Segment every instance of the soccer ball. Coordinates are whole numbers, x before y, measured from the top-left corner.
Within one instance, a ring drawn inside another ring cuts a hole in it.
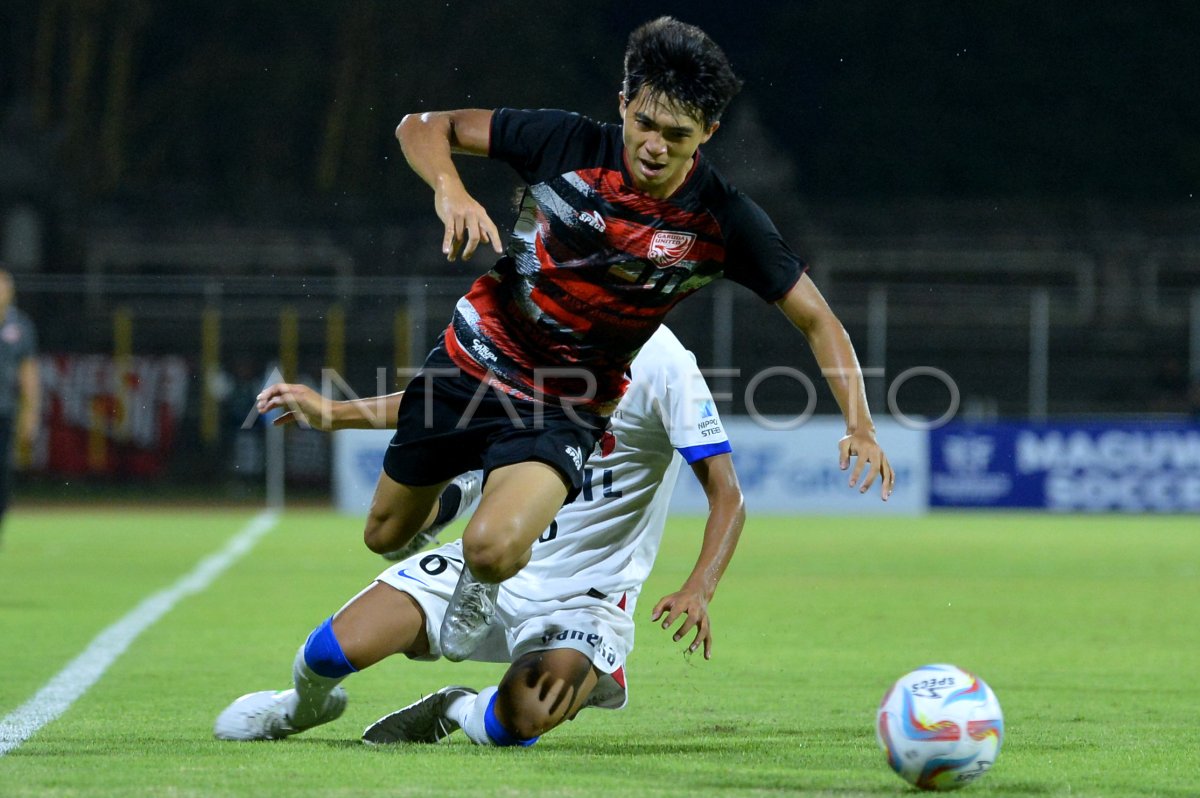
[[[983,680],[968,672],[949,664],[934,664],[919,668],[900,678],[885,694],[878,710],[876,728],[877,738],[887,757],[888,763],[899,776],[916,787],[928,790],[956,789],[978,779],[993,766],[1003,739],[1003,717],[997,697]]]

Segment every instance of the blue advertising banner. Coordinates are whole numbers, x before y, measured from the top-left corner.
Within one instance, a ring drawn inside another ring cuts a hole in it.
[[[734,458],[747,507],[755,513],[770,513],[918,515],[927,511],[929,457],[925,430],[913,430],[887,419],[877,420],[877,435],[889,453],[889,460],[897,476],[897,490],[887,502],[881,501],[878,481],[865,496],[848,486],[848,473],[838,469],[837,443],[846,426],[840,418],[813,418],[794,430],[768,430],[745,417],[726,418],[725,427],[734,448]],[[342,512],[364,516],[369,508],[392,431],[360,429],[338,431],[334,436],[333,482],[336,506]],[[689,467],[682,467],[671,506],[672,512],[707,513],[708,500]]]
[[[815,417],[793,430],[767,429],[748,417],[733,416],[722,419],[733,448],[733,459],[749,513],[797,513],[821,515],[919,515],[928,511],[928,433],[924,430],[913,430],[884,417],[876,421],[878,441],[884,446],[896,477],[896,490],[887,502],[881,501],[878,480],[866,495],[848,486],[848,474],[838,467],[837,441],[845,434],[845,422],[839,417]],[[706,496],[690,468],[683,467],[671,506],[672,512],[706,514],[708,507]]]
[[[1011,422],[987,424],[954,423],[930,431],[930,507],[1009,507],[1071,511],[1200,512],[1200,425],[1181,422],[1092,422],[1035,424]]]

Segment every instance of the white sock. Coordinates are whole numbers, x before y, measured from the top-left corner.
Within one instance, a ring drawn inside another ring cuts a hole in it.
[[[495,742],[488,735],[485,726],[485,714],[492,697],[497,691],[497,686],[490,686],[481,691],[478,695],[468,695],[455,699],[447,708],[447,715],[453,720],[457,721],[465,734],[472,742],[479,745],[494,746]]]
[[[304,657],[304,644],[297,653],[293,665],[293,683],[296,694],[295,706],[289,714],[293,722],[300,725],[312,724],[319,715],[329,694],[345,677],[331,678],[322,676],[309,669]]]

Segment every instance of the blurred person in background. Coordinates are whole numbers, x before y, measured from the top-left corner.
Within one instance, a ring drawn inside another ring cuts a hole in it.
[[[0,466],[0,540],[3,533],[3,525],[9,499],[14,439],[20,447],[31,447],[39,431],[40,385],[36,359],[36,331],[29,317],[13,305],[15,293],[12,275],[0,265],[0,457],[4,458]]]

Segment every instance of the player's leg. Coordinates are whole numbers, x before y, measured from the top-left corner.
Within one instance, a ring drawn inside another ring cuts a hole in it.
[[[440,344],[430,354],[422,371],[409,382],[398,410],[394,434],[383,458],[382,469],[364,529],[364,541],[372,551],[398,558],[397,549],[417,550],[425,543],[412,543],[418,534],[451,518],[470,502],[442,502],[446,490],[462,476],[482,467],[481,455],[487,439],[487,430],[461,424],[463,406],[472,400],[471,381],[462,379],[457,370]],[[477,483],[458,486],[479,490]]]
[[[425,627],[425,616],[418,602],[409,594],[378,581],[359,594],[331,618],[326,620],[313,632],[297,657],[293,673],[297,701],[291,715],[293,722],[310,726],[322,722],[324,702],[341,681],[351,674],[362,670],[393,654],[402,653],[410,657],[422,657],[430,653]]]
[[[443,620],[440,633],[442,654],[452,661],[461,661],[470,656],[485,635],[495,613],[495,604],[500,582],[519,571],[528,561],[533,543],[551,523],[571,488],[558,469],[540,461],[527,461],[497,468],[489,474],[482,498],[463,535],[463,552],[466,564]]]
[[[347,697],[341,682],[347,677],[394,653],[403,653],[411,657],[426,657],[429,652],[425,615],[419,603],[410,595],[382,582],[376,582],[356,596],[335,615],[321,623],[308,637],[295,656],[292,669],[293,685],[289,690],[250,693],[233,702],[217,719],[213,732],[219,739],[236,740],[280,739],[337,719],[346,707]]]
[[[536,737],[576,716],[586,703],[597,683],[601,674],[584,655],[574,649],[553,649],[539,652],[531,652],[519,658],[510,668],[500,683],[497,695],[496,720],[516,737],[526,739]]]
[[[390,477],[385,471],[381,471],[368,513],[364,531],[364,542],[371,551],[381,554],[394,551],[408,543],[421,529],[430,525],[437,514],[440,495],[448,481],[426,486],[413,486],[399,483]]]
[[[533,543],[546,529],[567,498],[570,487],[557,469],[543,462],[529,461],[497,468],[489,474],[480,503],[463,533],[463,552],[472,573],[480,581],[492,583],[500,582],[518,572],[528,561]]]
[[[528,561],[532,544],[547,528],[563,504],[574,499],[582,489],[585,462],[599,440],[608,422],[604,417],[580,411],[571,414],[558,407],[543,407],[527,402],[509,409],[519,411],[520,419],[507,417],[493,406],[486,449],[481,456],[487,476],[483,497],[463,535],[464,553],[472,575],[482,582],[498,583],[515,574]]]
[[[425,618],[425,636],[415,640],[409,651],[409,657],[434,660],[442,654],[440,632],[447,607],[465,567],[461,541],[455,541],[431,551],[414,555],[398,565],[390,568],[378,577],[379,581],[410,593],[419,605]],[[476,695],[476,690],[455,686],[445,688],[378,720],[363,733],[363,740],[369,743],[421,742],[428,743],[437,742],[459,728],[459,724],[445,713],[447,703],[458,697]],[[491,662],[508,662],[511,655],[505,627],[501,624],[488,626],[488,634],[475,652],[475,660]],[[375,616],[370,607],[364,605],[370,617]],[[374,655],[386,653],[386,648]]]
[[[499,685],[486,688],[477,694],[472,689],[458,686],[446,687],[378,720],[364,731],[363,740],[375,744],[402,742],[435,743],[461,727],[475,744],[495,746],[530,746],[541,734],[574,717],[587,702],[601,675],[585,655],[576,650],[563,648],[529,653],[520,657],[509,669]]]
[[[471,509],[481,496],[483,476],[481,471],[475,470],[460,475],[451,480],[439,495],[437,503],[426,522],[415,535],[397,549],[381,553],[384,558],[394,561],[402,560],[424,549],[430,544],[436,541],[439,534],[448,526]]]
[[[482,745],[529,745],[542,733],[573,717],[585,706],[619,709],[626,703],[625,659],[632,648],[634,631],[632,620],[625,608],[625,598],[579,595],[551,601],[530,601],[506,593],[501,596],[500,623],[491,630],[505,629],[505,647],[513,661],[499,685],[476,692],[465,687],[447,687],[377,721],[363,733],[367,742],[437,742],[461,726],[472,741]],[[495,638],[490,636],[471,659],[493,662]]]
[[[541,735],[575,716],[586,703],[597,683],[601,674],[583,654],[576,650],[564,648],[533,652],[523,655],[508,670],[497,688],[482,691],[471,703],[464,699],[448,708],[448,712],[455,716],[465,732],[475,743],[488,745],[531,745]]]
[[[413,658],[428,656],[430,648],[426,628],[426,617],[421,605],[412,595],[383,582],[377,581],[353,599],[332,618],[331,629],[346,660],[355,671],[360,671],[394,654],[401,653]]]

